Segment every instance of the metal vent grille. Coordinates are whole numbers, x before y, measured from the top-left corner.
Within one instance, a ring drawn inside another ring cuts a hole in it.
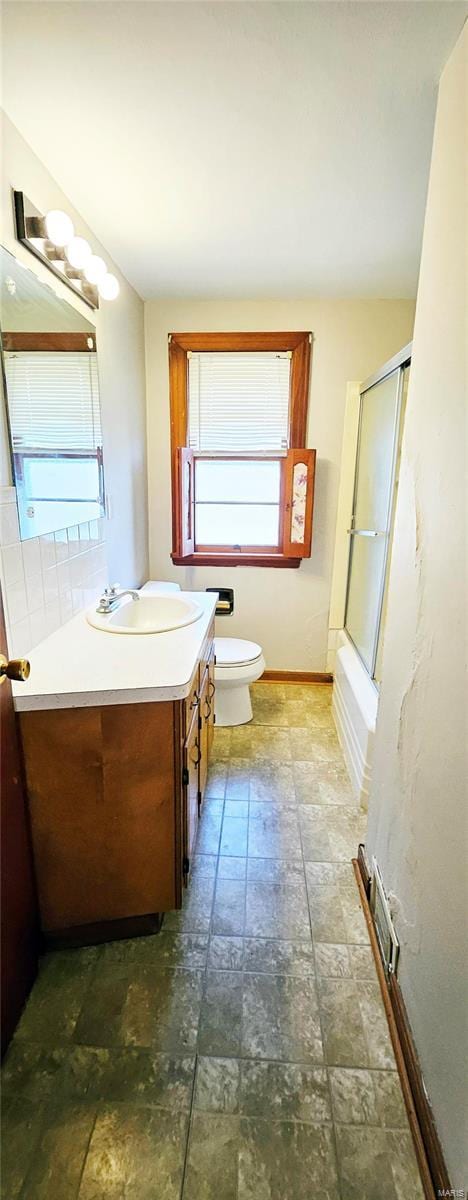
[[[372,863],[371,889],[370,896],[370,905],[374,920],[375,927],[385,967],[388,973],[396,973],[400,947],[393,923],[388,901],[385,893],[379,868],[374,857]]]

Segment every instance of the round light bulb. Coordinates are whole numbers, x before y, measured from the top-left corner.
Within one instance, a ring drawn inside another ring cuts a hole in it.
[[[65,248],[66,257],[70,265],[77,270],[83,270],[91,258],[91,248],[88,243],[84,238],[78,236],[74,236]]]
[[[60,210],[51,210],[46,214],[45,221],[45,226],[48,238],[56,247],[64,247],[74,238],[74,229],[73,224],[69,216],[64,212]]]
[[[84,269],[85,276],[89,283],[94,284],[98,284],[103,279],[107,272],[107,268],[103,259],[99,256],[95,255],[91,255]]]
[[[107,273],[98,283],[99,296],[105,300],[112,300],[118,297],[120,286],[116,277],[110,273]]]

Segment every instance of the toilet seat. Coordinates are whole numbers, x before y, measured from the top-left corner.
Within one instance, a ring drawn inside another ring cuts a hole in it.
[[[216,666],[226,668],[233,668],[247,666],[251,665],[259,661],[262,656],[262,648],[256,643],[247,640],[232,638],[217,638],[215,640],[215,644]]]

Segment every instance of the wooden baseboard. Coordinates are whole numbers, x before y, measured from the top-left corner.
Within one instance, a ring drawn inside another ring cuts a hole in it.
[[[317,672],[293,671],[275,670],[265,670],[261,678],[261,682],[285,682],[311,684],[325,684],[329,685],[333,683],[333,676],[331,673]]]
[[[45,931],[42,935],[44,949],[58,949],[75,948],[128,938],[134,938],[159,933],[162,923],[164,914],[154,913],[145,915],[106,921],[72,927],[55,931]]]
[[[438,1196],[451,1194],[451,1187],[430,1103],[425,1090],[420,1066],[399,983],[394,975],[387,976],[382,960],[365,882],[368,872],[364,849],[360,845],[357,859],[352,860],[368,930],[397,1065],[423,1187],[426,1200],[435,1200]]]

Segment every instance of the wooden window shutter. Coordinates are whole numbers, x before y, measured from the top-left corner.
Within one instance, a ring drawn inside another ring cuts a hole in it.
[[[310,558],[311,550],[315,471],[316,450],[312,449],[295,449],[289,450],[283,461],[283,527],[282,552],[284,556],[294,558]]]
[[[177,463],[178,467],[178,495],[180,518],[178,524],[180,532],[180,543],[176,550],[179,557],[187,557],[193,554],[195,545],[194,534],[194,460],[193,451],[185,446],[178,449]]]

